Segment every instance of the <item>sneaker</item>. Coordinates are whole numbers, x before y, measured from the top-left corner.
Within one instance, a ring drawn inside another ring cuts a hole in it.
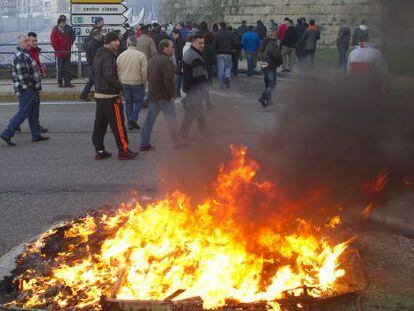
[[[40,125],[39,127],[40,133],[47,133],[48,131],[48,129],[43,127]]]
[[[133,122],[135,123],[129,123],[127,127],[129,131],[130,130],[136,130],[134,129],[139,130],[142,128],[136,123],[138,122]]]
[[[65,86],[61,83],[59,83],[58,86],[59,88],[63,88]]]
[[[11,138],[2,136],[0,136],[2,140],[3,139],[7,144],[7,145],[12,146],[16,146],[16,145],[15,143],[11,141]]]
[[[105,150],[99,150],[101,151],[97,151],[95,156],[95,160],[100,161],[98,160],[103,160],[111,157],[112,155],[111,153]]]
[[[225,79],[225,83],[224,81],[225,86],[229,89],[230,87],[230,79]]]
[[[258,99],[258,100],[261,104],[262,106],[266,108],[268,105],[267,101],[261,98]]]
[[[144,152],[147,151],[154,150],[155,148],[154,146],[150,145],[145,145],[140,147],[140,151]]]
[[[43,142],[49,140],[49,137],[48,137],[41,136],[37,138],[32,140],[32,142]]]
[[[127,152],[119,152],[118,156],[119,160],[131,160],[135,159],[138,155],[138,152],[134,152],[128,149]]]
[[[89,102],[90,101],[89,97],[84,95],[80,95],[79,98],[81,100],[86,101],[84,102]]]
[[[68,83],[63,86],[66,88],[73,88],[76,86],[70,83]]]

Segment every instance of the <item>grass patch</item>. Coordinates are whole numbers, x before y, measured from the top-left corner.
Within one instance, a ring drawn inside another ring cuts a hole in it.
[[[414,62],[410,60],[414,54],[414,46],[394,46],[394,47],[385,49],[383,52],[386,58],[389,68],[390,72],[394,74],[408,76],[414,76]],[[336,48],[318,48],[316,54],[316,61],[317,65],[321,66],[336,67],[338,63],[338,54]]]

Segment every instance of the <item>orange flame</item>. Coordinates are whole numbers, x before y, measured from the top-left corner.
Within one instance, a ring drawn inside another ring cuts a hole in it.
[[[179,298],[199,296],[203,298],[205,308],[215,308],[225,305],[228,298],[242,302],[271,301],[282,296],[283,291],[305,285],[317,288],[316,295],[325,295],[331,293],[337,279],[344,275],[345,271],[339,268],[339,259],[350,242],[333,245],[308,221],[297,219],[295,228],[274,216],[272,206],[283,199],[282,191],[270,182],[256,182],[255,177],[260,165],[246,158],[247,149],[232,147],[233,159],[229,167],[222,167],[215,184],[213,195],[194,208],[190,202],[190,198],[178,191],[162,200],[143,206],[138,203],[131,209],[121,209],[113,216],[104,215],[99,219],[89,216],[74,223],[65,233],[65,238],[76,241],[50,261],[50,273],[29,270],[19,277],[20,291],[23,303],[15,301],[11,304],[26,307],[47,307],[53,311],[69,307],[73,310],[91,309],[100,310],[99,299],[102,295],[110,295],[122,269],[127,267],[125,280],[119,290],[117,299],[163,299],[179,289],[187,289]],[[93,234],[108,234],[97,251],[91,246]],[[28,249],[29,253],[38,252],[43,242],[39,241]],[[330,227],[334,227],[341,222],[338,216],[330,219]],[[259,213],[270,216],[266,222],[255,218]]]

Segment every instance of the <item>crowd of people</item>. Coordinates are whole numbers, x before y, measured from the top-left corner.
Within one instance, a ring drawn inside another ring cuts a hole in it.
[[[149,109],[142,128],[140,152],[152,150],[151,133],[159,113],[163,112],[175,148],[182,148],[190,144],[190,127],[195,120],[201,134],[206,136],[209,132],[204,110],[213,108],[208,91],[216,76],[220,88],[227,89],[231,87],[232,76],[238,74],[240,61],[245,58],[247,62],[247,76],[253,76],[258,65],[264,77],[265,88],[258,100],[265,107],[274,103],[272,95],[276,86],[278,68],[287,73],[292,72],[298,63],[310,70],[314,68],[317,43],[322,35],[314,20],[298,19],[296,24],[287,16],[279,26],[273,19],[267,27],[260,19],[254,27],[244,21],[235,29],[223,22],[215,24],[210,28],[206,22],[190,23],[137,25],[134,29],[128,26],[125,32],[111,32],[104,34],[104,18],[98,18],[88,37],[83,40],[89,71],[89,78],[79,98],[88,102],[91,89],[95,86],[96,113],[92,140],[96,152],[95,157],[98,161],[112,156],[104,147],[104,138],[109,124],[116,141],[119,159],[124,160],[134,159],[139,154],[129,149],[127,130],[140,130],[139,115],[147,100]],[[41,135],[48,130],[39,125],[39,110],[41,81],[45,74],[44,66],[40,62],[35,33],[19,36],[18,45],[13,62],[13,80],[15,91],[19,99],[19,110],[0,137],[11,147],[16,144],[11,140],[23,121],[28,118],[33,142],[45,141],[49,138]],[[381,76],[386,75],[386,64],[381,52],[369,44],[369,30],[365,19],[353,32],[342,19],[336,43],[338,51],[338,67],[362,77],[371,72]],[[76,37],[73,28],[67,24],[65,16],[60,16],[51,34],[51,42],[58,66],[57,79],[58,87],[72,87],[70,72],[71,47]],[[179,97],[186,112],[180,125],[176,117],[175,101]],[[351,43],[354,48],[347,59]]]

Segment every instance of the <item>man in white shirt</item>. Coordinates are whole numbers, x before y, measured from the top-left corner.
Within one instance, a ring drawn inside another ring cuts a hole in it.
[[[117,59],[118,72],[123,88],[123,93],[126,103],[127,124],[128,130],[141,129],[137,123],[139,114],[143,104],[145,95],[145,85],[147,81],[147,60],[145,54],[137,50],[136,46],[137,44],[137,40],[135,36],[130,36],[127,41],[127,50],[120,54]]]
[[[358,79],[366,85],[370,85],[378,90],[382,92],[386,92],[387,86],[387,78],[388,72],[386,60],[380,50],[376,49],[369,41],[369,34],[362,34],[359,40],[359,46],[354,49],[349,55],[347,67],[348,74],[350,74],[354,79]]]

